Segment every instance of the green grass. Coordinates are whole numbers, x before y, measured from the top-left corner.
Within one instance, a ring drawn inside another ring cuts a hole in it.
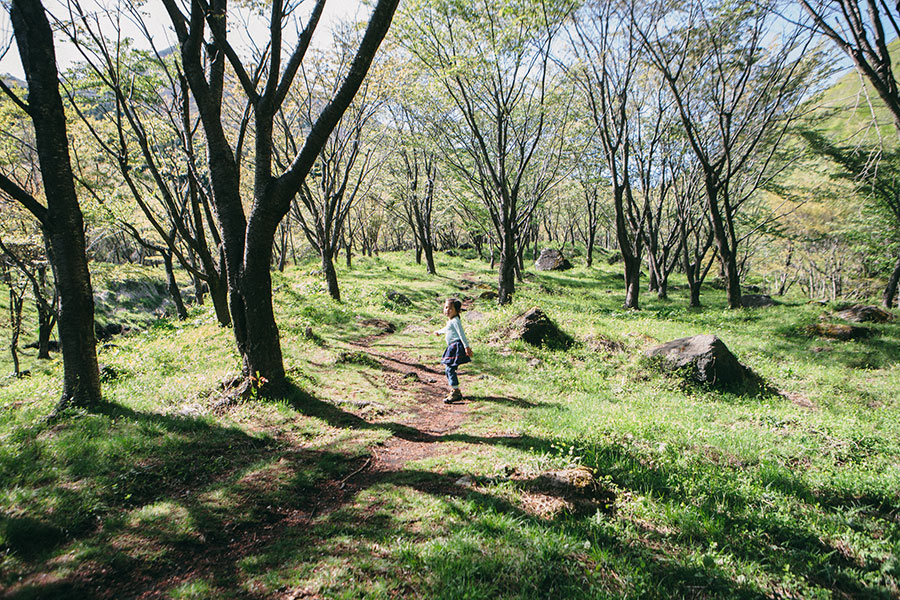
[[[344,303],[333,303],[308,264],[273,276],[284,357],[294,388],[286,397],[215,409],[220,386],[239,372],[231,332],[217,327],[211,307],[194,307],[187,322],[159,321],[142,333],[116,337],[100,349],[108,405],[95,414],[73,412],[52,426],[43,420],[57,399],[60,361],[30,361],[31,378],[0,380],[0,589],[14,598],[131,597],[148,591],[169,598],[318,597],[329,598],[894,598],[900,593],[900,380],[900,324],[876,325],[869,339],[842,343],[809,336],[807,328],[827,308],[792,298],[775,308],[729,311],[723,293],[704,289],[702,309],[690,309],[677,279],[668,301],[643,293],[641,311],[623,311],[624,292],[616,265],[527,276],[510,307],[479,300],[477,282],[494,285],[495,274],[477,260],[439,255],[437,277],[430,277],[405,254],[384,254],[338,270]],[[416,408],[415,386],[403,380],[391,387],[377,364],[347,343],[377,333],[360,322],[378,318],[394,323],[397,332],[374,340],[373,352],[405,352],[411,362],[436,365],[442,341],[426,333],[441,326],[440,303],[451,294],[475,301],[463,318],[476,355],[461,375],[469,416],[456,431],[430,435],[432,453],[398,472],[359,474],[372,449],[390,438],[419,435],[407,423]],[[641,352],[657,343],[699,333],[715,333],[772,388],[803,402],[769,391],[741,393],[692,388],[646,368]],[[542,471],[580,466],[591,469],[611,500],[590,513],[540,509],[548,500],[522,482]],[[537,304],[577,342],[565,352],[498,340],[497,333],[513,316]],[[388,289],[404,293],[414,304],[405,308],[386,299]],[[609,351],[590,346],[597,339],[616,343]]]

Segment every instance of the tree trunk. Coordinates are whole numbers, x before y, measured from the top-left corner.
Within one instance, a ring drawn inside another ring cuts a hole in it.
[[[51,262],[60,296],[60,309],[58,323],[64,370],[63,392],[57,410],[73,406],[92,408],[101,402],[101,394],[94,328],[94,303],[85,250],[84,224],[75,189],[69,156],[65,115],[58,89],[57,65],[51,30],[43,7],[38,0],[12,0],[10,15],[28,85],[29,114],[34,125],[36,146],[48,207],[42,224],[49,248]]]
[[[741,293],[739,275],[734,249],[729,242],[717,197],[718,193],[715,183],[711,182],[708,175],[706,183],[708,206],[715,239],[721,263],[722,274],[726,282],[727,298],[730,309],[741,308]]]
[[[589,269],[592,266],[595,241],[596,234],[592,229],[588,235],[588,239],[587,250],[586,265]]]
[[[427,273],[431,275],[435,275],[436,271],[433,253],[433,247],[429,240],[423,243],[423,249],[425,257],[426,263]]]
[[[322,249],[321,256],[321,260],[322,268],[327,284],[329,294],[335,301],[340,301],[340,293],[336,273],[333,262],[333,252],[329,249]]]
[[[50,340],[54,326],[51,316],[44,311],[39,311],[38,342],[38,359],[47,360],[51,359],[49,348]]]
[[[625,257],[623,252],[624,263],[625,267],[625,276],[626,290],[624,308],[639,309],[640,278],[641,262],[640,257],[636,256],[631,256]]]
[[[285,375],[278,328],[275,321],[272,298],[271,265],[274,237],[277,224],[268,222],[263,219],[253,220],[257,226],[248,228],[246,257],[240,280],[243,303],[245,308],[246,340],[244,356],[246,371],[245,375],[251,378],[263,378],[270,383],[270,389],[277,393],[285,382]],[[265,382],[260,380],[258,385],[262,386]]]
[[[512,232],[508,231],[504,233],[500,250],[499,273],[499,280],[498,303],[502,305],[511,302],[515,289],[515,270],[517,261],[515,240],[513,238]]]
[[[663,300],[668,298],[667,288],[668,286],[668,275],[664,273],[664,276],[659,280],[658,284],[657,295],[658,299]]]
[[[894,307],[897,296],[898,288],[898,284],[900,284],[900,258],[899,256],[884,292],[882,300],[885,308],[890,309]]]
[[[162,255],[164,262],[167,279],[167,285],[168,291],[176,307],[176,313],[179,320],[185,320],[188,316],[179,287],[175,278],[171,251],[163,250]]]
[[[6,283],[8,287],[9,305],[10,329],[11,327],[9,348],[13,364],[13,375],[18,378],[21,374],[18,354],[18,343],[21,330],[23,303],[23,297],[24,289],[17,291],[16,286],[14,286],[11,278],[7,272]]]

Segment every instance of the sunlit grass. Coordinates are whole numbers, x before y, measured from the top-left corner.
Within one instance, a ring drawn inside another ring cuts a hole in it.
[[[352,269],[338,266],[343,302],[334,303],[308,264],[274,274],[275,304],[287,372],[295,388],[289,395],[216,409],[222,385],[240,373],[231,331],[217,326],[210,306],[193,308],[187,322],[157,320],[145,332],[116,337],[99,350],[107,407],[94,415],[75,411],[53,425],[43,421],[58,397],[60,361],[32,361],[32,377],[0,381],[0,585],[17,597],[57,598],[98,595],[90,575],[103,568],[113,586],[131,580],[170,598],[304,597],[349,598],[465,598],[896,597],[900,578],[900,409],[900,324],[874,325],[872,338],[841,343],[810,336],[808,326],[833,307],[807,304],[795,298],[768,309],[729,311],[721,292],[704,289],[702,309],[691,309],[676,277],[667,301],[642,292],[642,311],[625,311],[618,267],[605,265],[549,274],[529,272],[509,307],[479,299],[480,284],[494,285],[496,274],[477,259],[439,255],[435,278],[404,253],[357,258]],[[399,471],[363,479],[357,492],[341,485],[417,411],[416,387],[400,381],[391,386],[376,362],[352,358],[361,350],[352,342],[369,337],[372,352],[400,353],[439,372],[441,302],[453,294],[470,304],[463,317],[477,360],[460,370],[469,415],[459,429],[434,436],[431,453]],[[770,385],[767,391],[740,393],[693,388],[646,368],[641,353],[659,342],[712,332]],[[545,511],[522,478],[578,466],[589,467],[613,500],[593,515]],[[499,335],[512,317],[536,304],[576,340],[568,352],[535,348]],[[389,321],[397,333],[379,336],[371,318]],[[413,303],[407,308],[386,298],[389,289],[403,294]]]

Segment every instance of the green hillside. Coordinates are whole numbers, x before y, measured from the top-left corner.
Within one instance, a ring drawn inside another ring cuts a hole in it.
[[[816,108],[811,116],[812,124],[840,143],[872,145],[882,141],[888,147],[894,147],[898,139],[893,119],[874,89],[855,69],[851,69],[815,100]],[[889,46],[892,55],[897,57],[893,66],[895,75],[900,73],[900,39],[895,39]]]
[[[870,336],[852,342],[812,335],[812,326],[836,308],[797,300],[766,309],[727,311],[722,292],[706,291],[702,310],[688,310],[683,282],[675,280],[670,301],[643,298],[644,311],[622,311],[622,278],[614,267],[528,275],[511,307],[479,299],[495,276],[482,261],[440,255],[437,277],[427,277],[408,254],[388,254],[339,270],[346,303],[330,301],[311,263],[275,276],[276,309],[292,391],[280,398],[231,399],[227,386],[239,369],[231,332],[217,326],[210,307],[194,308],[187,322],[157,319],[146,330],[115,337],[100,348],[106,406],[96,414],[74,412],[54,424],[45,420],[59,393],[60,361],[41,363],[26,355],[30,378],[0,380],[0,593],[6,598],[803,598],[893,598],[900,594],[900,324],[869,325]],[[714,332],[767,383],[763,391],[722,392],[659,374],[642,357],[643,350],[673,338]],[[453,293],[467,302],[463,318],[476,358],[462,369],[463,405],[442,405],[441,339],[429,334],[442,325],[441,301]],[[512,317],[532,306],[539,306],[577,342],[569,350],[548,350],[504,337]],[[387,299],[388,290],[405,294],[411,306]]]

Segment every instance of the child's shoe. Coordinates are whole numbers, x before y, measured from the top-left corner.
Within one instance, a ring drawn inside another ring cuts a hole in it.
[[[462,394],[458,388],[452,390],[443,400],[444,404],[449,404],[463,401],[462,400]]]

